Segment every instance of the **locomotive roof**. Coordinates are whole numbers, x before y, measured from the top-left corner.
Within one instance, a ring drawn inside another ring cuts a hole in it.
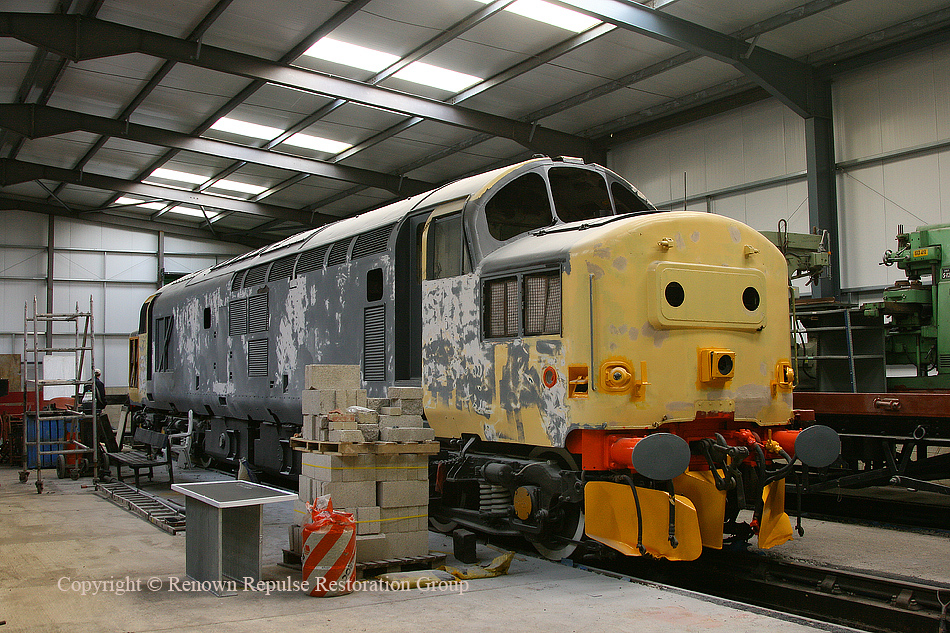
[[[192,273],[170,284],[164,288],[180,284],[186,285],[197,281],[228,274],[275,260],[281,257],[332,243],[337,240],[357,235],[378,227],[398,222],[417,209],[434,207],[447,202],[480,196],[496,181],[512,172],[529,169],[535,165],[557,162],[547,158],[539,158],[473,175],[444,185],[431,191],[416,195],[359,215],[347,218],[291,236],[278,242],[238,256],[213,267]]]

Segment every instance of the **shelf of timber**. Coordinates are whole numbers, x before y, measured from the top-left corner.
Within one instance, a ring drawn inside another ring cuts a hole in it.
[[[294,437],[290,439],[290,445],[295,450],[303,452],[315,452],[340,455],[377,454],[434,454],[440,451],[440,443],[436,441],[398,443],[394,442],[331,442]]]

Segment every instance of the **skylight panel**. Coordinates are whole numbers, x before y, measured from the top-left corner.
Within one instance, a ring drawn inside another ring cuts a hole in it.
[[[332,154],[337,154],[353,146],[351,144],[301,133],[297,133],[285,140],[282,144],[296,147],[305,148]]]
[[[399,61],[400,57],[372,49],[324,37],[311,47],[304,55],[374,72],[379,72]],[[417,61],[409,64],[395,73],[394,77],[415,83],[445,90],[451,92],[458,92],[481,81],[481,78]]]
[[[579,12],[561,7],[542,0],[518,0],[504,9],[513,13],[560,28],[578,33],[586,30],[601,23],[600,21]],[[492,0],[475,0],[483,4],[486,4]]]
[[[251,123],[225,117],[222,117],[212,125],[210,129],[227,132],[243,136],[265,140],[270,140],[280,135],[284,131],[278,128]]]
[[[168,206],[168,203],[164,202],[146,202],[139,199],[127,197],[121,197],[116,200],[114,204],[119,205],[133,205],[142,209],[155,210],[161,210]]]
[[[268,189],[265,187],[231,180],[223,179],[215,182],[208,187],[209,190],[214,189],[220,189],[254,195],[260,194]]]
[[[187,206],[178,205],[173,207],[166,212],[170,213],[183,215],[205,219],[206,217],[209,221],[214,219],[219,214],[211,212],[205,212],[200,209]]]
[[[340,41],[325,36],[317,42],[306,51],[304,55],[374,72],[380,71],[390,66],[399,60],[398,56],[353,44]]]
[[[157,178],[165,180],[175,181],[193,184],[202,184],[208,180],[207,176],[182,172],[163,168],[157,168],[150,174],[150,178]]]
[[[223,117],[212,125],[211,129],[263,140],[272,140],[285,132],[281,129],[273,127],[250,123],[225,117]],[[351,144],[301,133],[297,133],[282,142],[285,145],[310,149],[331,154],[336,154],[350,148]]]
[[[394,77],[420,84],[455,92],[459,92],[481,81],[481,78],[463,73],[420,62],[413,62],[394,74]]]

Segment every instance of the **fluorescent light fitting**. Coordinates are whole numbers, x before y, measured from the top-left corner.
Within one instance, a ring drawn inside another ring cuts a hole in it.
[[[232,180],[223,179],[215,182],[208,187],[208,189],[220,189],[256,195],[267,190],[267,187],[259,186]]]
[[[283,131],[282,129],[242,121],[225,117],[222,117],[212,125],[210,129],[227,132],[243,136],[265,140],[270,140],[280,135]]]
[[[396,63],[401,58],[398,56],[324,37],[303,54],[317,58],[369,71],[378,72]],[[458,92],[481,81],[481,78],[421,62],[413,62],[395,73],[394,77],[415,83],[445,90],[451,92]]]
[[[151,173],[149,177],[195,184],[202,184],[210,178],[203,176],[196,174],[187,173],[163,168],[158,168]]]
[[[507,11],[560,28],[578,33],[585,31],[602,22],[576,11],[552,4],[543,0],[518,0],[504,9]],[[483,4],[486,4],[492,0],[475,0]]]
[[[369,71],[377,72],[392,65],[400,59],[398,56],[353,44],[340,41],[325,36],[308,49],[303,55],[309,56]]]
[[[126,197],[121,197],[116,200],[114,204],[119,205],[134,205],[142,209],[155,210],[162,210],[169,204],[165,202],[147,202],[138,199]]]

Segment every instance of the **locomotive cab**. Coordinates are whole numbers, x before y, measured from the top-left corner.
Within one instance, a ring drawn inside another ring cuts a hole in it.
[[[426,270],[423,285],[423,383],[427,419],[446,449],[432,470],[434,497],[429,509],[439,526],[465,525],[486,532],[527,536],[543,554],[556,558],[571,553],[584,534],[618,551],[684,560],[697,557],[703,546],[721,548],[725,531],[744,532],[734,520],[740,508],[752,507],[760,547],[771,547],[793,536],[784,508],[784,478],[793,460],[770,434],[790,423],[793,374],[788,358],[789,325],[785,258],[759,234],[734,220],[710,214],[657,212],[638,192],[602,167],[538,160],[504,172],[458,208],[430,216],[424,236]]]

